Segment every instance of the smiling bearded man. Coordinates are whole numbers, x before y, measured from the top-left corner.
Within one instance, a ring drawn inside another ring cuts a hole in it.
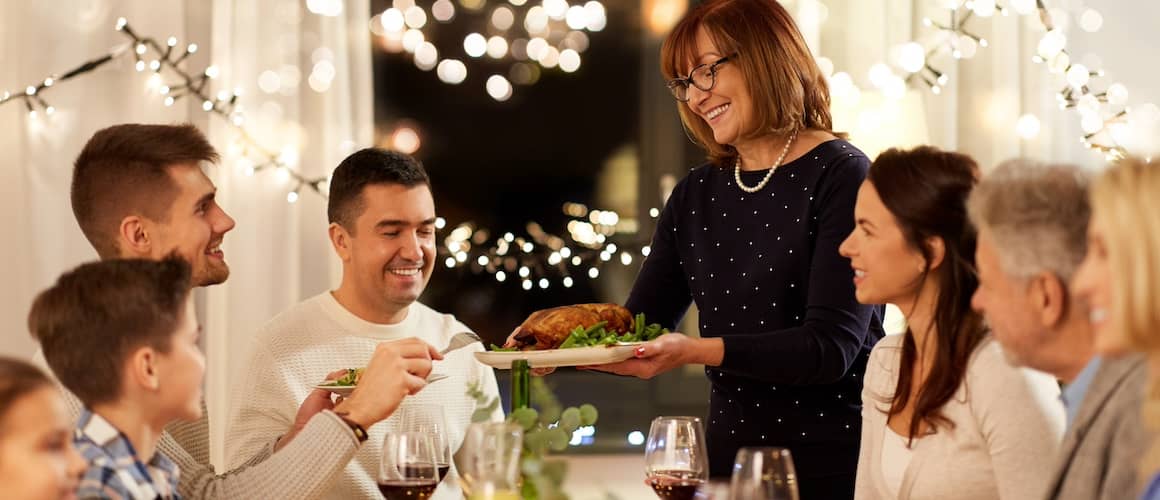
[[[342,282],[337,289],[311,298],[278,315],[257,335],[247,373],[236,392],[228,430],[227,453],[230,463],[240,463],[278,435],[294,417],[298,404],[318,382],[337,369],[362,367],[378,342],[415,336],[437,347],[446,346],[455,333],[470,330],[451,315],[443,314],[417,302],[433,271],[436,256],[435,209],[428,176],[420,164],[406,155],[375,149],[363,149],[344,160],[332,174],[328,208],[330,240],[343,264]],[[451,452],[458,450],[477,404],[465,394],[468,383],[480,383],[483,391],[494,398],[499,395],[493,370],[476,362],[472,352],[483,349],[479,344],[447,354],[433,370],[452,379],[432,384],[402,405],[443,407]],[[397,418],[369,429],[369,440],[323,498],[380,500],[377,484],[384,434],[400,429]],[[452,467],[432,497],[436,499],[462,499],[454,464],[440,464]],[[504,416],[498,408],[491,416],[498,421]]]

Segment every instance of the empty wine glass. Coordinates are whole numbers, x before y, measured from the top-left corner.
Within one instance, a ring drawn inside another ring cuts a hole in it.
[[[462,447],[456,456],[462,458],[462,462],[458,463],[461,478],[470,499],[497,500],[518,498],[520,465],[520,458],[523,447],[523,430],[518,424],[504,422],[476,422],[468,427]]]
[[[439,482],[434,448],[431,436],[415,432],[388,432],[385,436],[378,483],[379,489],[387,500],[425,500],[433,494]]]
[[[698,486],[694,495],[694,500],[731,500],[729,485],[728,481],[711,480],[703,483]]]
[[[451,462],[451,448],[445,414],[442,406],[434,405],[404,405],[400,411],[400,431],[415,432],[431,436],[434,448],[439,481],[445,478],[450,468]]]
[[[658,417],[652,421],[646,445],[646,475],[649,484],[660,498],[667,500],[692,500],[699,486],[707,480],[709,469],[703,427],[699,418],[679,416],[677,417]]]
[[[742,448],[737,453],[731,481],[731,500],[798,500],[797,480],[790,451],[784,448],[767,447],[765,448]]]

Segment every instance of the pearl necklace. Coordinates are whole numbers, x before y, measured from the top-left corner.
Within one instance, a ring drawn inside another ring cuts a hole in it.
[[[735,164],[735,180],[740,189],[748,193],[753,193],[762,189],[770,180],[775,170],[781,165],[791,146],[796,137],[797,131],[795,130],[788,139],[780,155],[775,163],[770,167],[769,171],[762,180],[755,186],[751,187],[743,184],[740,173],[742,161],[739,154]]]

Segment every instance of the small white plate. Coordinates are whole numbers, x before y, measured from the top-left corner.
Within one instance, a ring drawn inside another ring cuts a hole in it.
[[[498,351],[474,352],[476,359],[482,363],[498,369],[510,369],[513,361],[520,359],[526,359],[532,368],[543,368],[573,366],[596,365],[614,363],[626,360],[633,356],[633,350],[644,342],[632,342],[630,343],[619,343],[609,346],[601,346],[533,351],[514,351],[508,352]]]
[[[343,397],[349,397],[355,388],[357,386],[351,385],[344,386],[319,384],[314,386],[315,389],[325,390]]]
[[[351,385],[342,386],[336,385],[316,384],[313,388],[325,390],[343,397],[349,397],[355,388],[357,386]],[[447,374],[431,373],[426,380],[428,384],[430,384],[450,377]]]

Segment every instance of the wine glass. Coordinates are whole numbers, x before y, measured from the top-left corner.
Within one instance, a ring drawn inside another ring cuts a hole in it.
[[[400,410],[401,431],[422,433],[431,436],[435,452],[439,481],[445,478],[450,468],[451,460],[451,448],[445,414],[443,407],[436,405],[404,405]]]
[[[468,498],[472,500],[497,500],[518,498],[521,453],[523,448],[523,430],[518,424],[503,422],[476,422],[468,427],[462,447],[456,456],[462,458],[459,469],[461,478],[465,481],[465,491],[469,491]]]
[[[705,482],[698,486],[694,495],[694,500],[731,500],[729,481],[710,480]]]
[[[732,500],[798,500],[797,480],[790,451],[784,448],[766,447],[764,448],[741,448],[737,453],[731,482]]]
[[[693,417],[680,416],[676,417],[658,417],[652,421],[646,445],[646,472],[648,483],[660,498],[667,500],[692,500],[698,487],[708,479],[709,466],[705,445],[704,430],[700,419]]]
[[[425,500],[433,494],[438,483],[437,461],[431,436],[415,432],[389,432],[385,435],[378,485],[381,492],[387,500]]]

